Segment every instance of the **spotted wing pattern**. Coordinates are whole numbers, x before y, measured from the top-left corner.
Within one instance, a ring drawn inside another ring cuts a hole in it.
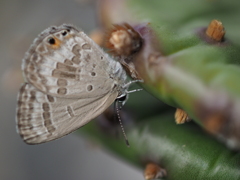
[[[52,27],[46,30],[42,33],[36,39],[25,56],[22,67],[26,80],[41,91],[53,96],[70,98],[81,97],[88,97],[101,96],[105,93],[111,91],[115,85],[113,81],[119,81],[114,77],[113,73],[118,68],[120,68],[119,64],[106,55],[93,41],[82,32],[73,27],[67,25],[63,25],[59,27]]]
[[[84,33],[69,25],[63,25],[58,27],[51,27],[44,31],[37,37],[25,56],[23,60],[22,68],[26,83],[22,85],[18,96],[17,113],[16,122],[17,120],[17,130],[27,144],[36,144],[54,140],[72,132],[87,123],[100,114],[111,105],[114,100],[126,90],[125,83],[126,75],[120,64],[110,58],[88,37]]]
[[[17,128],[18,132],[26,143],[31,144],[36,144],[45,142],[53,140],[61,137],[70,133],[84,125],[97,116],[103,112],[106,108],[110,106],[112,102],[116,99],[117,93],[113,94],[109,93],[96,99],[96,98],[79,99],[65,98],[54,97],[38,91],[32,84],[24,83],[21,88],[18,96],[17,117]]]

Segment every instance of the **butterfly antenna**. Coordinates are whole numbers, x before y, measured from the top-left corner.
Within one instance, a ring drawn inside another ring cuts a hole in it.
[[[144,89],[133,89],[135,90],[127,91],[128,94],[139,91],[143,90]]]
[[[122,132],[125,139],[125,142],[128,147],[130,147],[130,145],[127,137],[123,126],[119,111],[118,105],[118,101],[117,99],[114,103],[114,106],[116,110],[117,117],[119,121]]]
[[[143,82],[145,81],[141,79],[137,79],[137,80],[130,81],[124,85],[124,87],[128,87],[132,84],[138,82]]]

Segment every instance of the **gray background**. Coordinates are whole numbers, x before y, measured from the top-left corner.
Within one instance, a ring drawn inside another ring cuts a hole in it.
[[[0,54],[1,58],[0,64],[0,80],[1,85],[0,102],[1,121],[0,130],[0,180],[27,180],[56,179],[60,180],[64,179],[71,180],[79,179],[88,180],[99,179],[97,180],[122,179],[143,179],[142,172],[136,169],[107,153],[92,145],[86,138],[71,134],[59,140],[40,145],[31,146],[24,144],[18,135],[15,130],[15,112],[17,91],[23,81],[20,68],[22,59],[26,50],[27,50],[35,37],[43,30],[51,25],[59,25],[63,23],[71,23],[82,28],[85,32],[89,32],[97,26],[97,21],[94,1],[90,2],[63,0],[0,0],[0,20],[1,24],[0,33]]]

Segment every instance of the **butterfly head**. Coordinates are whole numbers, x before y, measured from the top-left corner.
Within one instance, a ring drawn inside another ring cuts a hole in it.
[[[125,104],[128,98],[128,94],[126,93],[123,94],[119,96],[118,96],[116,100],[121,103],[122,106]]]

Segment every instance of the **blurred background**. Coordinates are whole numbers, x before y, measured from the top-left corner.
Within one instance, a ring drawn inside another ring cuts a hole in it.
[[[1,60],[0,69],[0,80],[1,85],[0,102],[1,121],[0,130],[0,180],[7,180],[13,179],[22,180],[63,179],[73,180],[77,179],[92,180],[92,179],[105,180],[113,179],[117,180],[124,179],[143,179],[142,172],[108,153],[102,151],[97,147],[93,145],[85,138],[74,133],[67,136],[59,140],[44,144],[31,146],[24,143],[16,132],[15,123],[15,113],[17,93],[20,86],[23,81],[21,73],[21,64],[22,58],[36,36],[43,30],[52,25],[60,25],[63,23],[69,23],[81,28],[87,33],[96,28],[97,24],[96,1],[78,0],[43,0],[39,1],[35,0],[0,0],[0,7],[1,34],[0,49]]]

